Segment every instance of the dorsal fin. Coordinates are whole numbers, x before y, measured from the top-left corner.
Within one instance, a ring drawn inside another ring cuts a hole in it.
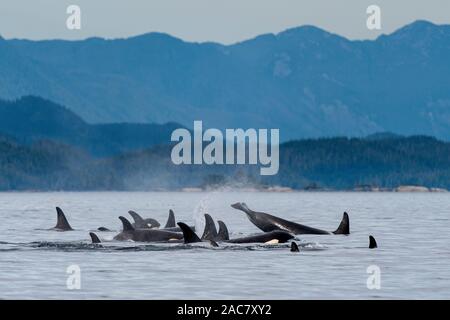
[[[181,222],[178,223],[178,225],[181,229],[183,233],[184,241],[186,243],[191,243],[202,242],[202,241],[192,229],[187,225]]]
[[[104,227],[100,227],[96,229],[99,231],[112,231],[108,229],[109,228]]]
[[[73,230],[68,222],[64,213],[61,208],[57,207],[56,206],[57,216],[57,223],[55,227],[55,229],[67,231],[68,230]]]
[[[245,203],[234,203],[236,204],[232,204],[231,207],[236,208],[234,209],[240,210],[246,213],[250,213],[252,212]]]
[[[175,216],[173,210],[171,210],[170,208],[169,213],[168,219],[166,223],[165,228],[172,228],[176,227],[176,223]]]
[[[204,232],[201,239],[204,240],[216,240],[218,235],[217,232],[217,230],[214,221],[210,215],[209,214],[205,214],[205,227]]]
[[[291,245],[290,251],[293,252],[298,252],[300,251],[298,245],[294,242],[292,242]]]
[[[229,233],[227,227],[224,222],[219,220],[218,222],[219,228],[218,237],[217,235],[217,240],[221,241],[225,241],[229,240]]]
[[[348,212],[344,212],[343,217],[338,228],[332,233],[337,234],[341,234],[346,235],[350,234],[350,226],[349,217],[347,213]]]
[[[130,214],[134,221],[136,225],[141,225],[145,224],[145,222],[144,220],[139,214],[134,211],[131,210],[127,212]]]
[[[123,225],[123,231],[134,231],[135,229],[132,225],[125,217],[121,216],[119,218],[121,221]]]
[[[90,234],[89,232],[90,238],[91,236],[92,243],[101,243],[101,242],[97,235],[96,234],[91,232]]]
[[[369,248],[372,249],[377,248],[377,243],[374,237],[370,235],[369,238]]]

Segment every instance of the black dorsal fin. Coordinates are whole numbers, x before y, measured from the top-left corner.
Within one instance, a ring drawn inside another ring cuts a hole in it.
[[[55,229],[67,231],[68,230],[73,230],[68,222],[68,221],[64,213],[61,208],[57,207],[56,206],[57,216],[57,225],[56,223]]]
[[[218,237],[217,235],[217,240],[221,241],[225,241],[229,240],[229,233],[227,227],[224,222],[219,220],[218,222],[219,228]]]
[[[145,225],[145,221],[144,220],[139,214],[134,211],[131,210],[129,211],[128,212],[133,219],[136,225]]]
[[[121,216],[119,218],[121,221],[123,225],[123,231],[134,231],[135,229],[132,225],[125,217]]]
[[[91,232],[90,234],[89,232],[90,238],[91,236],[92,243],[101,243],[101,242],[97,235],[96,234]]]
[[[187,225],[181,222],[178,223],[178,225],[181,229],[183,233],[184,241],[186,243],[191,243],[202,242],[202,241],[192,229]]]
[[[201,239],[204,240],[216,240],[218,235],[216,227],[213,219],[209,214],[205,214],[205,227],[204,232]]]
[[[176,227],[176,223],[175,216],[173,210],[171,210],[170,208],[169,213],[168,219],[166,223],[165,228],[172,228]]]
[[[300,251],[298,245],[294,242],[292,242],[291,245],[290,251],[293,252],[298,252]]]
[[[377,243],[374,237],[370,235],[369,238],[369,248],[372,249],[377,248]]]
[[[348,212],[344,212],[343,217],[338,228],[332,233],[337,234],[347,235],[350,234],[350,226],[349,217],[347,213]]]
[[[240,210],[246,213],[250,213],[253,211],[251,210],[250,210],[246,204],[247,203],[234,203],[236,204],[232,204],[231,207],[236,208],[234,209]]]

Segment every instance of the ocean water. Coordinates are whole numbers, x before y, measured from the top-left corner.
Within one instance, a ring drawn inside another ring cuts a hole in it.
[[[62,193],[0,193],[0,298],[37,299],[323,299],[426,299],[450,299],[450,196],[445,193],[327,193],[291,192],[287,193],[239,192],[126,192]],[[203,224],[202,213],[209,213],[216,219],[225,221],[233,237],[260,232],[240,211],[231,208],[230,203],[244,201],[254,210],[268,212],[293,221],[331,231],[337,227],[344,211],[349,213],[352,233],[348,236],[324,235],[297,235],[300,253],[290,253],[289,244],[269,245],[229,245],[221,243],[218,249],[205,244],[188,245],[178,244],[147,244],[111,241],[121,226],[118,217],[131,209],[165,223],[169,208],[174,210],[177,220],[193,224],[201,231]],[[61,232],[45,230],[54,226],[56,219],[55,206],[61,206],[75,231]],[[102,247],[91,246],[88,232],[104,225],[116,232],[96,232],[105,242]],[[72,276],[67,272],[73,264],[79,268],[80,289],[74,289],[67,285]],[[368,235],[374,235],[380,248],[368,250]],[[367,285],[368,277],[375,280],[376,288]]]

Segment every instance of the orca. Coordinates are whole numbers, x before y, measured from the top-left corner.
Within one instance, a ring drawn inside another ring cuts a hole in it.
[[[138,229],[148,229],[159,228],[160,224],[157,220],[150,218],[145,219],[140,216],[139,214],[134,211],[131,210],[127,212],[132,216],[132,217],[134,221],[133,226]]]
[[[169,214],[168,219],[165,226],[162,230],[170,231],[175,232],[182,232],[181,230],[176,224],[175,214],[174,214],[173,210],[169,210]],[[191,226],[189,227],[195,231],[195,226]]]
[[[230,206],[236,209],[245,212],[249,220],[256,226],[264,232],[268,232],[276,230],[283,230],[295,234],[342,234],[346,235],[350,233],[350,227],[348,214],[344,211],[343,217],[339,226],[335,231],[331,232],[326,231],[318,229],[303,225],[293,222],[262,212],[257,212],[250,209],[248,207],[245,203],[235,203]]]
[[[89,234],[91,238],[93,244],[96,244],[101,243],[100,239],[98,237],[95,233],[91,232]]]
[[[99,231],[106,232],[112,231],[111,230],[105,227],[100,227],[96,229]]]
[[[170,209],[168,219],[164,228],[165,229],[171,228],[175,228],[176,226],[175,216],[173,210]]]
[[[201,238],[203,240],[208,240],[213,241],[217,240],[218,236],[218,234],[214,221],[210,215],[208,214],[204,214],[205,218],[205,227],[204,232]]]
[[[290,251],[293,252],[298,252],[300,251],[298,245],[294,242],[291,243]]]
[[[279,230],[269,232],[245,237],[230,239],[223,242],[230,243],[240,244],[249,243],[283,243],[293,238],[293,235],[285,231]],[[192,243],[201,242],[206,240],[214,242],[218,241],[218,239],[203,239],[197,236],[195,232],[185,224],[180,221],[178,224],[182,230],[185,243]]]
[[[225,241],[229,240],[229,233],[227,228],[224,222],[219,220],[218,222],[219,228],[217,239],[220,241]]]
[[[245,237],[237,238],[226,241],[226,242],[231,243],[239,244],[250,243],[262,243],[271,244],[284,243],[294,238],[294,236],[288,232],[281,230],[273,230],[275,231],[266,232],[258,234]]]
[[[377,245],[377,243],[375,239],[371,234],[369,237],[369,248],[372,249],[379,247]]]
[[[56,206],[57,216],[57,225],[49,230],[64,231],[71,231],[73,230],[68,221],[64,213],[61,208],[57,207]]]
[[[208,214],[204,214],[205,220],[205,225],[204,232],[201,238],[201,240],[219,241],[225,241],[229,240],[229,235],[228,230],[224,222],[222,221],[218,221],[219,226],[219,230],[218,232],[214,221],[212,217]],[[195,229],[192,230],[195,231]]]
[[[114,237],[114,240],[132,240],[136,242],[156,242],[178,240],[183,240],[183,234],[175,232],[165,230],[151,229],[141,229],[135,228],[125,217],[121,216],[119,218],[123,225],[123,231],[118,234]]]
[[[197,234],[187,225],[179,221],[178,225],[182,231],[183,233],[184,243],[186,244],[204,242],[209,242],[213,247],[217,247],[219,246],[216,241],[212,240],[203,239],[199,238]]]

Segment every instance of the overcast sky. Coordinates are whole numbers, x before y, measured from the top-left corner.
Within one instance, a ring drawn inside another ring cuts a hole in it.
[[[263,33],[276,33],[291,27],[309,24],[317,26],[352,39],[374,38],[381,32],[368,30],[366,26],[366,8],[373,3],[381,6],[382,22],[382,33],[389,33],[396,29],[417,19],[425,19],[439,24],[450,23],[450,0],[262,0],[30,0],[0,0],[0,34],[5,38],[51,39],[56,38],[77,39],[95,36],[110,38],[126,37],[153,31],[164,32],[188,41],[213,41],[227,44],[250,38]],[[66,7],[71,4],[78,4],[82,9],[82,30],[68,30],[66,26]]]

